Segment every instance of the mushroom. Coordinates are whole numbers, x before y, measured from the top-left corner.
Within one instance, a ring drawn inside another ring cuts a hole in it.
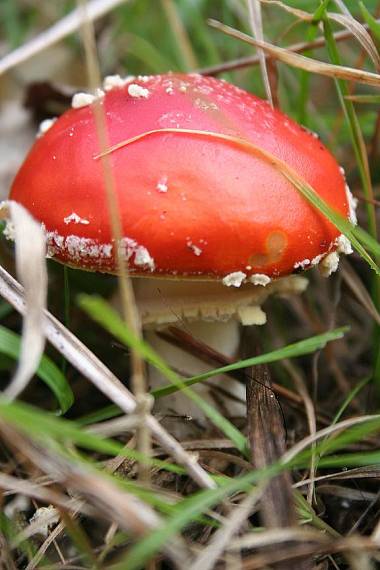
[[[260,306],[271,293],[301,292],[305,287],[305,279],[292,273],[319,265],[328,273],[336,269],[339,251],[351,253],[350,244],[326,218],[305,200],[270,158],[285,164],[312,186],[319,196],[340,214],[353,219],[353,203],[342,171],[334,158],[318,138],[264,101],[225,81],[196,74],[169,74],[122,79],[118,76],[106,77],[103,88],[96,95],[78,94],[74,96],[72,109],[44,128],[14,180],[10,197],[26,206],[45,226],[49,256],[72,267],[111,273],[116,271],[116,247],[121,249],[135,282],[136,297],[148,339],[164,354],[169,364],[193,374],[199,371],[196,359],[188,359],[153,334],[154,327],[180,321],[196,336],[230,356],[236,355],[239,339],[239,325],[264,324],[266,317]],[[92,104],[95,97],[100,98],[106,119],[110,148],[106,150],[112,164],[123,235],[121,242],[115,245],[111,230]],[[177,395],[175,409],[177,413],[200,415]],[[244,389],[229,379],[228,389],[244,398]],[[164,380],[155,372],[150,375],[153,388]],[[174,400],[168,400],[165,410],[172,409]],[[207,386],[198,386],[206,398]],[[235,403],[233,409],[242,411],[242,406]]]

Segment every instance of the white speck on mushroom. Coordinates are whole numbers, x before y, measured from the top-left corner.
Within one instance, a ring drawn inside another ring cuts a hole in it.
[[[56,155],[52,155],[52,159],[55,160],[57,159]]]
[[[145,83],[151,80],[152,78],[152,76],[148,75],[140,75],[136,78],[140,81],[144,83]]]
[[[243,283],[247,276],[245,272],[240,271],[236,271],[238,272],[233,272],[227,275],[222,279],[222,283],[226,286],[229,287],[233,286],[234,287],[240,287],[242,283]]]
[[[135,77],[133,76],[128,76],[124,78],[117,74],[114,75],[106,76],[103,81],[103,88],[105,91],[109,91],[116,87],[122,87],[124,86],[135,79]]]
[[[295,268],[293,269],[301,269],[303,270],[312,263],[310,259],[305,259],[301,261],[295,263],[293,267]]]
[[[339,263],[339,255],[336,251],[330,253],[325,257],[323,259],[319,265],[320,270],[321,274],[325,277],[328,277],[333,273],[337,271]]]
[[[341,165],[339,168],[340,173],[345,177],[345,170]]]
[[[65,240],[65,247],[72,258],[77,260],[85,258],[98,259],[107,258],[111,257],[112,245],[110,244],[99,244],[97,241],[90,238],[85,238],[74,235],[68,235]]]
[[[138,98],[148,98],[148,97],[150,93],[148,89],[134,83],[131,83],[128,87],[128,93],[131,97]]]
[[[57,119],[55,116],[54,118],[46,119],[44,120],[40,123],[38,132],[36,136],[38,138],[42,137],[51,127],[55,122]]]
[[[80,92],[73,95],[71,106],[75,109],[81,108],[87,106],[91,104],[95,101],[96,97],[93,95],[88,93]]]
[[[103,81],[103,89],[106,91],[112,90],[115,87],[121,87],[124,85],[124,81],[119,74],[115,74],[115,75],[106,76]]]
[[[66,224],[70,224],[70,223],[87,225],[90,223],[88,219],[82,218],[77,214],[74,212],[73,211],[70,215],[64,218],[64,223]]]
[[[135,253],[134,264],[140,266],[145,266],[149,267],[152,272],[155,268],[155,264],[153,259],[146,248],[142,246],[138,246]]]
[[[193,243],[190,239],[186,243],[187,247],[191,250],[193,251],[193,252],[196,256],[200,256],[202,254],[203,250],[194,244]]]
[[[320,254],[316,256],[311,260],[311,265],[314,266],[318,265],[320,262],[325,256],[325,254]]]
[[[338,253],[342,253],[348,255],[353,253],[353,251],[351,243],[347,237],[342,234],[336,238],[335,243],[337,247],[337,251]]]
[[[356,212],[358,201],[353,195],[350,189],[346,183],[345,188],[345,190],[347,198],[349,209],[349,220],[353,225],[357,225],[357,219]]]
[[[112,257],[113,244],[99,243],[97,240],[89,238],[85,238],[74,235],[70,235],[66,237],[61,235],[56,231],[46,231],[46,237],[48,249],[47,253],[48,257],[53,257],[57,254],[66,252],[72,260],[90,259],[94,262],[100,264],[103,259]]]
[[[119,246],[121,254],[128,262],[134,254],[134,264],[138,266],[145,266],[149,267],[152,272],[155,268],[155,264],[153,259],[146,248],[140,245],[133,238],[124,237],[121,241]]]
[[[215,111],[219,109],[217,105],[213,102],[205,100],[201,98],[197,98],[194,102],[194,105],[198,108],[203,111],[213,110]]]
[[[172,86],[168,86],[165,90],[166,93],[170,95],[174,94],[174,90]]]
[[[254,274],[249,277],[249,281],[253,284],[255,285],[259,285],[264,287],[270,283],[272,279],[268,276],[264,274]]]
[[[168,180],[167,176],[162,176],[159,180],[156,186],[156,188],[159,192],[164,193],[166,193],[168,190]]]
[[[127,237],[123,237],[120,242],[119,245],[119,254],[128,261],[134,253],[136,248],[138,245],[136,241],[132,239]]]
[[[96,99],[100,99],[104,98],[105,94],[105,92],[100,88],[96,88],[95,93],[95,97]]]

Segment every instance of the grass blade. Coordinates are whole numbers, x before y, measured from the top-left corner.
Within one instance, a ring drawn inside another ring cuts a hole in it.
[[[292,358],[312,353],[323,348],[329,342],[342,338],[349,329],[348,327],[342,327],[326,333],[319,335],[288,345],[284,347],[262,355],[253,357],[198,375],[186,380],[184,383],[188,385],[194,384],[212,377],[216,375],[222,374],[248,367],[275,362],[283,359]],[[175,391],[175,386],[167,386],[155,391],[154,395],[161,397]]]
[[[380,41],[380,25],[378,21],[373,17],[366,7],[362,1],[359,1],[359,5],[364,19],[368,25],[375,38],[379,41]]]
[[[35,374],[48,386],[55,396],[60,407],[60,413],[65,413],[72,405],[74,401],[74,396],[70,386],[62,373],[52,360],[45,355],[43,355],[38,368]],[[16,360],[18,359],[20,352],[21,344],[21,340],[20,336],[0,325],[0,352]]]

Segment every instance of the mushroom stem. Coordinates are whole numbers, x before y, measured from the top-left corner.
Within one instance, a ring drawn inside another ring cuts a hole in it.
[[[216,321],[210,322],[199,320],[191,322],[183,322],[180,326],[188,333],[230,358],[236,358],[240,341],[240,327],[237,319],[231,319],[227,322]],[[224,376],[217,376],[205,383],[201,383],[193,387],[203,399],[212,405],[220,405],[229,417],[245,415],[245,387],[235,379]],[[154,330],[147,330],[146,339],[167,363],[172,368],[178,370],[185,375],[196,375],[209,370],[209,366],[195,357],[184,352],[181,348],[174,346],[157,335]],[[169,397],[160,400],[157,407],[161,413],[180,416],[180,424],[183,425],[183,417],[190,418],[202,426],[206,423],[202,410],[184,394],[180,392],[176,392]],[[167,380],[154,368],[150,367],[149,378],[152,390],[167,384]],[[213,388],[213,386],[223,389],[223,393]],[[181,435],[185,432],[181,428]],[[231,393],[231,399],[227,395]]]
[[[299,293],[305,289],[307,282],[306,278],[293,275],[273,282],[264,287],[250,283],[239,287],[227,287],[220,282],[140,278],[133,279],[137,303],[145,331],[145,338],[167,363],[171,367],[184,375],[196,375],[206,371],[209,367],[194,356],[185,353],[179,348],[159,337],[155,332],[166,325],[174,323],[198,340],[203,342],[229,358],[237,358],[240,340],[240,323],[244,325],[260,325],[266,323],[266,316],[260,306],[271,293]],[[207,382],[193,387],[209,404],[217,404],[228,417],[245,416],[245,389],[238,381],[222,376],[217,376]],[[202,411],[181,392],[177,392],[157,403],[157,410],[167,415],[180,417],[179,438],[189,431],[183,423],[183,416],[190,417],[201,425],[205,425],[205,419]],[[150,388],[155,389],[168,382],[157,370],[151,368],[149,372]]]

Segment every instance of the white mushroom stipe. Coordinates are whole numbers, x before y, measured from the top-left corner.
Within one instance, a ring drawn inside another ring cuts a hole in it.
[[[265,312],[258,306],[246,306],[238,308],[237,313],[240,320],[241,324],[245,326],[258,325],[263,325],[266,323],[267,319]]]
[[[266,324],[266,316],[260,305],[272,294],[297,294],[305,291],[308,281],[305,277],[293,275],[270,282],[266,287],[258,286],[248,283],[237,289],[224,287],[220,282],[206,281],[147,278],[134,278],[133,283],[137,305],[147,340],[170,365],[184,373],[192,375],[201,373],[209,369],[206,365],[160,338],[154,332],[160,325],[175,324],[225,355],[233,358],[237,357],[237,350],[239,342],[239,322],[245,326]],[[201,411],[183,393],[176,393],[167,398],[160,399],[157,404],[160,413],[180,416],[191,415],[198,424],[203,425],[208,423]],[[231,416],[244,415],[244,386],[235,384],[232,380],[224,377],[209,381],[227,390],[242,401],[237,402],[218,393],[218,398],[222,399]],[[170,418],[170,426],[177,436],[184,437],[194,432],[194,424],[186,424],[182,418],[177,422]],[[150,369],[149,376],[152,389],[168,383],[158,371]],[[207,401],[213,404],[207,385],[199,385],[192,387]]]
[[[209,422],[200,408],[181,392],[177,392],[168,397],[157,400],[157,410],[164,416],[163,421],[168,424],[171,432],[181,439],[195,433],[198,426],[205,426]],[[193,335],[197,339],[206,343],[229,358],[236,358],[240,340],[239,325],[238,321],[232,320],[225,322],[205,322],[199,321],[186,322],[185,331]],[[245,386],[229,377],[223,376],[216,376],[205,384],[201,383],[192,387],[203,400],[209,404],[215,406],[213,394],[222,399],[228,410],[228,414],[233,417],[243,417],[245,413]],[[171,367],[189,375],[196,375],[206,371],[211,368],[194,356],[187,354],[182,350],[168,343],[162,339],[153,331],[146,331],[145,336],[149,343]],[[152,389],[158,388],[168,382],[157,369],[149,366],[149,382]],[[231,394],[231,399],[219,392],[218,388]],[[189,418],[193,421],[185,422],[184,417]],[[179,416],[178,420],[172,415]],[[165,418],[166,414],[169,418]]]

